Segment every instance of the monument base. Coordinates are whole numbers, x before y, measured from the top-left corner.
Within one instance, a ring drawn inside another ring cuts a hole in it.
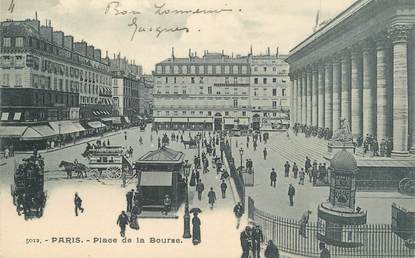
[[[355,146],[351,143],[341,145],[337,144],[333,144],[331,141],[327,146],[328,146],[328,153],[324,158],[331,160],[331,159],[336,153],[340,151],[345,150],[349,152],[354,154],[355,152]]]

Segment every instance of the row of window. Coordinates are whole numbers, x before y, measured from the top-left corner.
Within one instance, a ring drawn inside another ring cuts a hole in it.
[[[156,65],[156,73],[159,74],[198,74],[248,74],[248,65],[179,65]]]
[[[262,84],[267,84],[269,82],[268,79],[269,78],[262,78]],[[254,78],[254,84],[259,84],[259,78]],[[277,78],[272,78],[272,83],[277,83]],[[286,81],[287,80],[283,79],[282,78],[281,83],[286,83]]]
[[[212,111],[179,111],[172,111],[166,110],[168,111],[156,111],[157,116],[161,116],[166,115],[166,116],[173,115],[177,116],[180,115],[189,115],[187,114],[194,115],[203,115],[212,116]],[[229,116],[229,111],[225,111],[225,116]],[[242,111],[242,116],[246,116],[246,111]]]
[[[92,53],[87,57],[84,56],[78,53],[73,52],[65,48],[58,46],[46,41],[31,37],[28,37],[28,41],[23,37],[3,37],[2,47],[7,48],[13,48],[11,47],[21,48],[27,46],[51,54],[70,60],[74,62],[89,66],[104,72],[109,72],[109,65],[102,63],[99,56],[97,59],[94,59],[94,53]]]
[[[281,89],[281,96],[286,96],[287,94],[287,89]],[[268,88],[263,88],[263,96],[269,96],[267,89]],[[254,88],[253,92],[253,96],[258,96],[258,88]],[[273,88],[275,89],[272,89],[272,96],[276,96],[278,95],[277,93],[277,89]]]

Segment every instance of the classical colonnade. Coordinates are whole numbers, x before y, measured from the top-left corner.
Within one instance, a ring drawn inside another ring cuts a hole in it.
[[[292,87],[291,120],[295,123],[322,128],[328,128],[333,131],[340,127],[341,119],[346,118],[350,123],[354,139],[360,135],[364,137],[368,134],[377,137],[378,141],[384,138],[393,138],[393,153],[397,155],[404,155],[408,153],[409,147],[415,147],[415,130],[414,126],[410,129],[408,125],[409,115],[415,116],[410,107],[414,105],[414,97],[409,94],[408,65],[408,42],[412,28],[407,25],[394,25],[373,37],[369,37],[335,53],[296,69],[290,72]],[[409,135],[412,135],[412,144],[408,143]]]

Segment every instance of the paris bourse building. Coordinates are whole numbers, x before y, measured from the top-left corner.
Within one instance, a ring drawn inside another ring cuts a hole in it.
[[[290,65],[290,72],[292,93],[291,122],[311,126],[336,130],[344,118],[350,121],[352,133],[355,139],[360,136],[373,135],[379,140],[388,138],[393,140],[393,154],[398,155],[407,155],[409,150],[415,151],[415,15],[414,0],[359,0],[319,29],[290,51],[287,61]]]
[[[155,128],[166,129],[180,130],[184,129],[197,130],[229,130],[235,128],[243,130],[256,129],[265,126],[278,125],[282,127],[287,126],[289,117],[289,88],[288,65],[284,60],[285,56],[279,56],[277,52],[271,55],[269,48],[265,54],[253,55],[252,51],[246,56],[230,56],[223,53],[210,53],[206,50],[202,58],[190,52],[188,58],[176,58],[172,52],[172,57],[156,64],[154,75],[154,87],[153,91],[154,105],[153,115]]]

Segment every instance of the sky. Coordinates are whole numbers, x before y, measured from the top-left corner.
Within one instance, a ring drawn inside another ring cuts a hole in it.
[[[254,54],[265,53],[268,46],[274,54],[278,46],[279,54],[285,54],[312,33],[318,10],[320,10],[320,22],[333,17],[352,4],[356,0],[167,0],[120,0],[116,1],[104,0],[0,0],[0,16],[1,20],[9,19],[18,20],[29,18],[33,19],[36,11],[41,24],[45,24],[46,19],[50,19],[54,30],[60,30],[67,34],[73,35],[76,41],[84,40],[98,48],[109,52],[110,57],[119,53],[138,64],[143,65],[144,73],[151,73],[154,69],[155,64],[171,56],[173,47],[176,57],[188,57],[189,49],[201,57],[206,49],[210,52],[220,52],[224,50],[225,54],[238,54],[247,55],[252,44]],[[195,12],[190,15],[187,11]]]

